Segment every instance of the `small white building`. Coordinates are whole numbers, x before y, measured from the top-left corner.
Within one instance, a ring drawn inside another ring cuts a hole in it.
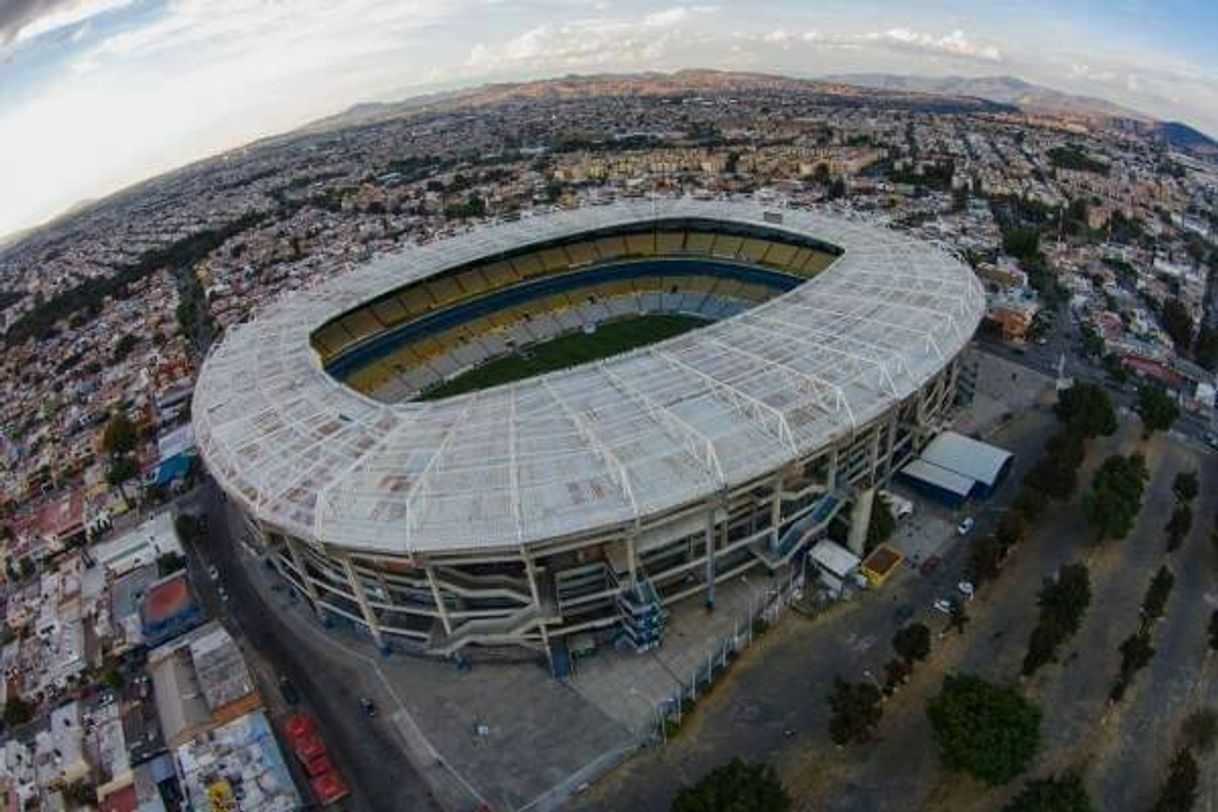
[[[866,586],[866,581],[860,570],[861,559],[848,550],[832,541],[826,539],[818,542],[809,550],[809,562],[815,566],[820,581],[837,595],[847,588]]]

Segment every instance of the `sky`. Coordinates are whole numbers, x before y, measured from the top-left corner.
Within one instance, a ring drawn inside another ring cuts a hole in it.
[[[385,101],[481,82],[583,73],[699,67],[766,71],[804,77],[850,72],[977,76],[1013,75],[1063,91],[1095,95],[1164,119],[1180,120],[1218,136],[1218,3],[1213,0],[940,0],[933,2],[846,0],[734,0],[686,5],[626,0],[6,0],[0,0],[0,235],[42,222],[84,199],[96,198],[193,160],[286,130],[364,101]]]

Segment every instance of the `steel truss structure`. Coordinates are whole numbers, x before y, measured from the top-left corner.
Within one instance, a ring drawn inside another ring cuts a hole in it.
[[[449,655],[470,646],[509,644],[551,650],[555,639],[581,630],[611,630],[639,649],[656,643],[634,623],[643,609],[704,592],[711,602],[715,583],[755,566],[775,570],[789,563],[860,490],[874,487],[943,423],[952,399],[961,354],[984,313],[984,290],[969,268],[936,247],[869,224],[787,208],[778,217],[755,202],[678,200],[629,202],[562,212],[491,226],[384,258],[311,290],[295,294],[230,332],[203,365],[192,405],[195,433],[206,465],[221,487],[239,503],[285,577],[327,618],[345,618],[383,644]],[[692,219],[813,236],[843,252],[828,270],[787,293],[723,321],[621,356],[482,391],[437,401],[384,403],[358,393],[327,374],[309,340],[317,327],[377,297],[465,262],[584,232],[665,220]]]

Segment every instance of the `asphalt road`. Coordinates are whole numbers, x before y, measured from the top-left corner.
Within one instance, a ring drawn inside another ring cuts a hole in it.
[[[277,687],[278,676],[287,676],[303,697],[298,709],[311,713],[317,721],[332,758],[353,790],[346,808],[360,812],[432,811],[440,809],[423,782],[406,761],[388,718],[388,710],[371,719],[359,709],[360,696],[377,695],[366,669],[351,659],[321,655],[315,646],[302,645],[277,612],[268,607],[250,581],[249,560],[240,560],[241,552],[231,535],[226,505],[210,481],[200,487],[195,503],[207,518],[207,546],[189,550],[191,567],[205,607],[254,653],[254,664],[264,695],[274,715],[288,710]],[[206,573],[209,565],[216,566],[230,598],[222,602]]]

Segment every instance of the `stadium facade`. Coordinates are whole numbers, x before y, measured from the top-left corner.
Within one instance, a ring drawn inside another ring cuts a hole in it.
[[[850,523],[849,546],[860,549],[875,489],[947,424],[960,376],[961,356],[984,311],[983,289],[969,268],[937,247],[873,225],[797,210],[766,211],[757,202],[681,200],[619,202],[491,225],[381,259],[311,290],[295,293],[228,334],[203,365],[193,401],[193,422],[205,464],[220,486],[241,506],[253,536],[278,571],[327,623],[350,623],[381,646],[444,655],[503,645],[550,652],[578,633],[590,631],[642,651],[661,642],[667,605],[699,596],[713,607],[716,585],[741,573],[787,573],[839,515]],[[463,395],[428,400],[427,392],[468,370],[552,338],[643,314],[694,315],[708,325],[620,355]]]

